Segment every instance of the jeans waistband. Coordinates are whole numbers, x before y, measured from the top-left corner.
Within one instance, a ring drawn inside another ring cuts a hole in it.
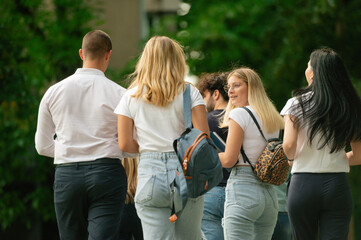
[[[253,176],[254,174],[252,169],[249,165],[247,166],[237,166],[232,168],[231,175],[238,175],[244,173],[252,173]]]
[[[101,159],[97,159],[92,161],[89,161],[75,162],[69,163],[57,164],[56,167],[60,167],[77,166],[81,166],[97,164],[121,164],[121,163],[120,159],[114,158],[99,158]]]
[[[177,158],[177,156],[175,152],[144,152],[140,154],[139,159],[141,162],[142,158],[150,158],[166,160],[170,158],[172,159]]]

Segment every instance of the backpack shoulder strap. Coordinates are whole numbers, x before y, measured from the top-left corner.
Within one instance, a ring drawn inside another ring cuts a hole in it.
[[[258,123],[258,122],[252,112],[246,107],[241,107],[244,109],[249,113],[257,127],[262,136],[267,143],[267,140],[264,135]]]
[[[252,112],[246,107],[241,107],[246,110],[252,118],[258,129],[265,141],[267,142],[267,140],[264,135],[258,123],[258,122]],[[241,152],[243,159],[244,163],[248,163],[251,167],[254,172],[254,168],[253,166],[250,162],[243,148],[243,144],[241,148]]]
[[[279,134],[279,139],[283,141],[284,133],[284,129],[280,129]]]
[[[185,129],[190,128],[192,127],[191,116],[191,107],[190,90],[190,84],[185,84],[185,90],[183,93],[183,101],[184,113]]]

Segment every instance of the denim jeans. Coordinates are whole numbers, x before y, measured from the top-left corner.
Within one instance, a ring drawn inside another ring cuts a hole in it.
[[[207,240],[220,240],[224,239],[223,233],[222,220],[224,213],[225,191],[225,187],[216,186],[204,195],[204,205],[202,221],[202,230]]]
[[[286,212],[279,212],[278,215],[277,223],[272,236],[272,240],[290,240],[292,235],[291,232],[290,222],[289,220],[288,213]]]
[[[135,197],[135,204],[138,215],[141,220],[145,240],[152,240],[159,239],[166,240],[181,239],[179,240],[187,239],[198,240],[202,239],[201,230],[201,222],[203,207],[203,196],[194,199],[189,197],[186,205],[181,214],[176,221],[172,223],[169,221],[172,211],[173,202],[175,198],[180,198],[179,193],[172,191],[172,184],[175,180],[177,172],[183,174],[178,158],[174,152],[163,153],[157,152],[147,152],[141,154],[138,169],[138,180],[137,189]]]
[[[227,183],[225,209],[223,222],[224,226],[224,235],[226,240],[236,239],[255,240],[264,240],[271,239],[274,228],[276,224],[278,209],[278,202],[276,193],[274,188],[271,184],[262,183],[253,172],[251,168],[247,166],[240,166],[232,169],[232,171]]]

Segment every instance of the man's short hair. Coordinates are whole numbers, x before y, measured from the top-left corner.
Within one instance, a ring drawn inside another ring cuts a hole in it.
[[[198,90],[199,90],[203,97],[203,95],[206,90],[210,91],[211,95],[213,94],[214,90],[218,90],[225,101],[229,100],[228,94],[224,89],[224,88],[227,84],[227,80],[228,72],[223,72],[221,73],[205,73],[200,76],[200,79],[197,85]]]
[[[112,43],[109,35],[106,33],[100,30],[95,30],[88,32],[84,37],[82,43],[82,48],[84,56],[92,60],[100,58],[104,56],[108,52],[113,49],[112,48]]]

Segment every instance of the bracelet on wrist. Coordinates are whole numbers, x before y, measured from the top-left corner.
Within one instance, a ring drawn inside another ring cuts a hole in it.
[[[288,159],[288,161],[292,162],[293,161],[295,160],[293,159]]]

